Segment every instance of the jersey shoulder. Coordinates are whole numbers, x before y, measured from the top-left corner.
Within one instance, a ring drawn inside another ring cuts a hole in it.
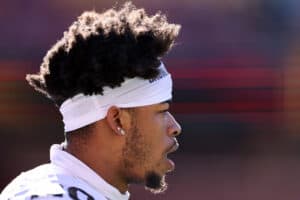
[[[18,176],[10,183],[6,187],[2,192],[0,196],[0,200],[5,200],[34,199],[38,199],[39,197],[43,197],[48,198],[52,196],[56,198],[64,194],[65,192],[61,185],[55,180],[55,173],[53,173],[53,169],[50,164],[44,164],[26,172],[23,172]]]
[[[13,180],[2,192],[0,196],[0,200],[78,200],[85,199],[92,200],[94,199],[105,200],[104,196],[100,194],[84,182],[74,177],[59,173],[53,165],[49,164],[44,164],[33,169],[29,171],[22,173]]]

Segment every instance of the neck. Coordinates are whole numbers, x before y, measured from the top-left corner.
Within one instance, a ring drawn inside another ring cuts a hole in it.
[[[71,154],[75,157],[80,160],[84,163],[102,178],[111,185],[118,189],[120,193],[124,194],[128,189],[129,184],[127,183],[126,179],[122,176],[120,168],[121,165],[120,160],[117,152],[112,150],[112,146],[113,147],[119,146],[116,144],[94,144],[93,145],[94,141],[100,141],[94,138],[91,142],[86,143],[82,143],[75,140],[72,140],[66,143],[65,151]],[[85,144],[89,144],[88,146]],[[117,156],[110,156],[115,155]],[[100,135],[102,134],[97,134]],[[102,141],[104,140],[99,140]],[[110,140],[105,140],[108,141]]]

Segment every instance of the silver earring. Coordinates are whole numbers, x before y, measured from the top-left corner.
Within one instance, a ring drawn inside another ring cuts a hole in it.
[[[122,128],[118,127],[117,128],[118,132],[122,135],[125,135],[125,132]]]

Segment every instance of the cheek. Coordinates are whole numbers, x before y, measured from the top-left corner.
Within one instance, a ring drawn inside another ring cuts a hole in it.
[[[161,161],[164,156],[168,143],[167,128],[168,118],[167,114],[163,113],[156,113],[150,115],[144,116],[138,120],[137,127],[138,131],[141,135],[143,139],[139,141],[140,143],[138,146],[141,147],[141,143],[144,143],[142,144],[143,148],[139,148],[140,152],[140,154],[143,154],[145,159],[144,161],[146,165],[157,165],[157,163]],[[135,153],[138,154],[138,152]]]
[[[151,150],[152,156],[156,160],[161,159],[162,156],[165,150],[167,145],[168,139],[166,132],[166,121],[165,117],[159,116],[157,118],[156,116],[152,122],[152,124],[149,128],[149,132],[147,134],[148,137],[147,140],[149,142],[149,146],[151,146]]]
[[[168,121],[168,117],[166,113],[160,113],[158,114],[153,117],[152,124],[153,129],[154,129],[153,133],[158,137],[160,136],[164,136],[165,134],[163,133],[166,133]]]

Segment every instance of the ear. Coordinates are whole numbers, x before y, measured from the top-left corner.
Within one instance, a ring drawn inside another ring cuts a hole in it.
[[[125,135],[126,133],[126,127],[128,127],[128,117],[130,117],[126,111],[119,108],[115,106],[111,106],[113,107],[110,107],[107,113],[106,119],[109,126],[113,131],[115,133],[119,135]]]

